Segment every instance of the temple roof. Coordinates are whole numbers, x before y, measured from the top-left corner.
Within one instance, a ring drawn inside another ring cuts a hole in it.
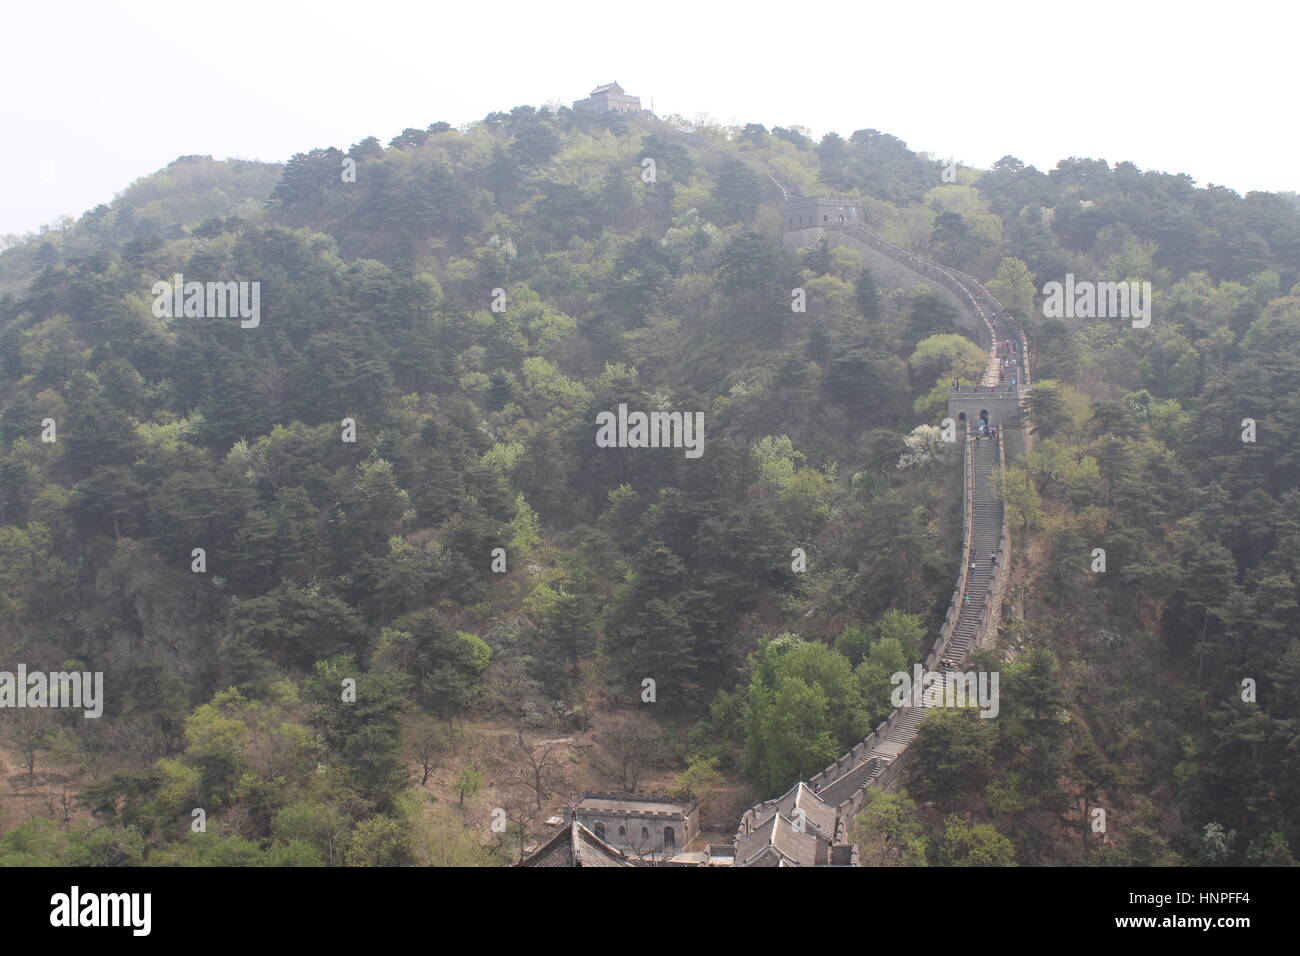
[[[563,828],[519,865],[526,867],[628,867],[638,865],[635,861],[606,843],[585,827],[575,821]]]
[[[806,828],[818,831],[828,839],[833,840],[836,831],[837,813],[836,809],[824,801],[801,780],[785,794],[776,801],[776,808],[790,819],[796,819],[796,810],[802,810],[807,824]]]
[[[738,841],[735,859],[735,866],[817,866],[819,843],[828,844],[826,839],[810,831],[800,831],[792,821],[775,810],[770,816]]]
[[[804,783],[799,782],[782,796],[767,806],[766,814],[745,833],[737,838],[735,861],[736,866],[815,866],[826,862],[834,842],[838,811],[825,802]]]

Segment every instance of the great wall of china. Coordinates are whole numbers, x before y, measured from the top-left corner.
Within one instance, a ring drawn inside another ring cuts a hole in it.
[[[1022,410],[1030,378],[1028,345],[1022,332],[974,277],[913,255],[867,226],[863,205],[855,196],[803,196],[794,184],[748,154],[742,160],[779,192],[783,206],[782,246],[789,249],[818,244],[823,240],[857,249],[881,288],[909,290],[921,285],[953,305],[953,322],[988,351],[979,385],[953,385],[948,394],[945,440],[955,441],[962,457],[962,539],[960,568],[944,619],[920,668],[939,679],[923,678],[919,704],[914,695],[836,761],[774,799],[763,801],[744,812],[730,844],[709,844],[697,860],[671,859],[668,865],[773,866],[854,866],[860,862],[852,824],[874,788],[885,791],[898,785],[913,742],[930,708],[955,703],[948,695],[958,689],[961,669],[975,651],[995,647],[1011,566],[1010,531],[995,476],[1006,464],[1008,455],[1034,446],[1033,431]],[[588,831],[574,811],[569,824],[522,866],[631,866],[639,861],[604,842],[605,820],[596,820]],[[669,137],[698,146],[710,145],[704,137],[682,130],[669,130]],[[981,420],[997,430],[976,428]]]
[[[763,167],[760,171],[779,189],[785,204],[783,246],[791,249],[818,243],[822,238],[857,249],[882,286],[902,288],[923,285],[953,304],[958,314],[957,324],[988,350],[988,360],[980,385],[954,387],[949,394],[948,415],[960,428],[963,465],[963,534],[960,569],[943,624],[923,664],[926,672],[939,671],[943,660],[956,660],[959,668],[975,650],[992,646],[998,633],[1010,566],[1010,532],[993,474],[1006,464],[1009,442],[1016,452],[1033,445],[1023,414],[1023,399],[1030,380],[1028,346],[1022,333],[977,280],[954,269],[921,259],[868,228],[857,200],[852,197],[803,197],[793,184]],[[896,787],[909,750],[929,707],[940,704],[950,678],[925,690],[922,706],[900,707],[841,758],[782,796],[754,806],[743,815],[735,837],[738,848],[749,834],[779,818],[802,831],[808,814],[796,809],[805,793],[835,809],[833,832],[823,834],[841,848],[849,842],[851,822],[866,802],[868,789]],[[983,414],[998,430],[996,441],[978,438],[973,424]],[[997,342],[1010,340],[1016,366],[1004,368]],[[989,559],[995,550],[1003,558],[995,564]]]

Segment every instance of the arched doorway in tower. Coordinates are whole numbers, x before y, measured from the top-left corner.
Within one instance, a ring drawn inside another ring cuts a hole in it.
[[[668,852],[675,852],[675,835],[673,827],[669,826],[664,828],[664,850]]]

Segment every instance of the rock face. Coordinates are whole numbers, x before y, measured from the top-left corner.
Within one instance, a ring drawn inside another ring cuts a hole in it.
[[[120,539],[108,567],[96,578],[96,594],[113,609],[114,628],[107,633],[88,636],[85,656],[95,669],[111,673],[124,671],[137,662],[160,662],[191,686],[205,686],[216,677],[216,650],[221,636],[210,622],[222,619],[218,609],[223,602],[219,578],[210,573],[191,573],[187,564],[179,569],[170,567],[137,541]]]

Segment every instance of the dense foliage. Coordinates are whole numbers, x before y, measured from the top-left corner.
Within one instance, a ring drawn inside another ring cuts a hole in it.
[[[1292,436],[1300,429],[1300,300],[1289,294],[1300,266],[1300,216],[1288,198],[1196,187],[1190,179],[1072,158],[1045,175],[1010,158],[943,186],[941,166],[874,129],[815,143],[798,130],[722,129],[522,107],[458,130],[444,124],[296,155],[270,180],[264,166],[188,158],[70,224],[0,254],[0,649],[33,668],[104,671],[107,709],[98,722],[64,712],[4,712],[4,746],[31,786],[47,764],[51,819],[3,820],[0,863],[359,865],[505,862],[547,795],[541,768],[503,838],[471,814],[424,799],[434,730],[452,740],[474,721],[583,732],[634,713],[652,718],[672,764],[696,781],[743,774],[764,798],[831,761],[889,712],[889,675],[921,657],[944,615],[960,555],[958,461],[911,435],[942,417],[947,382],[979,376],[980,351],[955,333],[950,307],[924,290],[885,288],[847,247],[782,251],[780,195],[767,172],[805,188],[859,194],[876,229],[907,247],[977,274],[1027,326],[1041,379],[1031,403],[1041,442],[1007,477],[1024,575],[1009,636],[1026,651],[1008,671],[1004,721],[936,720],[916,744],[929,758],[904,802],[872,803],[873,827],[895,826],[904,847],[877,862],[1052,862],[1076,851],[1077,798],[1125,808],[1100,862],[1280,862],[1300,840],[1291,671],[1299,667],[1300,495]],[[1158,320],[1147,330],[1036,318],[1036,289],[1066,273],[1154,282]],[[262,322],[155,316],[150,288],[180,272],[188,279],[260,281]],[[704,413],[704,453],[596,446],[596,414],[627,408]],[[471,799],[485,782],[467,761],[448,796]],[[1259,682],[1258,704],[1234,702],[1243,677]],[[1107,574],[1087,572],[1091,548],[1107,548]],[[1243,417],[1260,422],[1258,443],[1239,441]],[[204,808],[209,832],[190,832],[193,808]],[[807,313],[791,311],[793,288],[807,291]]]

